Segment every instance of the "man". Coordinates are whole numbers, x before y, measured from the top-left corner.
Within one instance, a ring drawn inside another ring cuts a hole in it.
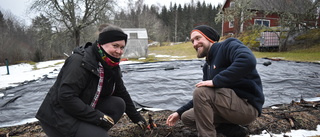
[[[233,38],[229,38],[222,42],[216,42],[221,38],[211,26],[201,25],[196,27],[191,31],[190,36],[193,46],[197,53],[197,57],[200,58],[206,57],[206,62],[203,68],[203,81],[197,83],[193,95],[193,99],[185,105],[180,108],[174,113],[169,116],[166,122],[168,126],[173,126],[180,119],[187,126],[196,128],[200,137],[216,137],[218,133],[228,137],[240,137],[247,136],[248,132],[240,125],[247,125],[255,120],[261,113],[264,100],[264,95],[262,89],[262,85],[260,77],[256,69],[256,58],[246,46],[237,39]]]

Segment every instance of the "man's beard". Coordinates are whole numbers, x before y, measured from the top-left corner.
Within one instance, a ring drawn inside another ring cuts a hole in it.
[[[197,51],[197,57],[200,58],[206,57],[209,50],[209,46],[207,46],[203,45],[202,47],[202,51],[200,52],[201,51]]]

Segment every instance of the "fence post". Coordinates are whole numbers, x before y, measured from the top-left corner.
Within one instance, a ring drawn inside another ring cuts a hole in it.
[[[5,59],[7,70],[7,75],[11,74],[9,72],[9,64],[8,59]]]

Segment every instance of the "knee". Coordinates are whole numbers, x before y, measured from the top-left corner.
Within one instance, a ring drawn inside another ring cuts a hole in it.
[[[126,108],[126,106],[125,102],[122,98],[118,97],[116,97],[114,101],[119,111],[120,111],[124,112]]]
[[[199,87],[195,88],[195,89],[193,93],[193,98],[194,100],[198,100],[206,96],[207,93],[206,92],[207,87]]]
[[[119,114],[124,113],[125,109],[126,109],[126,105],[124,100],[122,98],[113,96],[110,96],[105,98],[99,102],[98,103],[96,108],[104,113],[109,113],[111,112]]]
[[[192,118],[188,115],[185,114],[187,113],[183,113],[181,116],[181,121],[185,124],[192,122],[191,123],[194,121],[194,118]]]
[[[195,119],[192,111],[187,111],[181,115],[181,120],[182,122],[185,126],[195,128]]]

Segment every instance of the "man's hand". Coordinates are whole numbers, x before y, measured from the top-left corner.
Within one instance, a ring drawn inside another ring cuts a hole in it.
[[[174,126],[176,123],[180,118],[179,114],[176,112],[174,113],[173,113],[170,115],[169,116],[166,121],[166,124],[169,126]]]
[[[209,87],[214,87],[212,80],[208,80],[206,81],[202,81],[196,84],[196,87],[200,87],[204,86]]]

